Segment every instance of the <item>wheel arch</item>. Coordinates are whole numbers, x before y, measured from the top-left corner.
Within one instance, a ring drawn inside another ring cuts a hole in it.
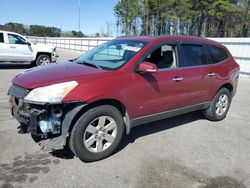
[[[49,56],[51,58],[52,53],[48,52],[37,52],[35,60],[36,61],[39,56],[44,54]]]
[[[217,88],[219,89],[213,89],[215,90],[211,91],[210,99],[208,100],[212,101],[215,96],[219,91],[220,90],[223,88],[225,88],[229,90],[232,95],[234,91],[234,89],[233,84],[232,84],[228,82],[226,83],[225,83],[219,87]]]
[[[83,114],[90,109],[97,106],[104,105],[110,105],[115,107],[119,110],[123,117],[124,122],[125,124],[126,134],[129,134],[130,130],[130,123],[128,113],[126,107],[121,101],[114,99],[102,99],[93,102],[86,105],[82,108],[79,111],[74,117],[69,126],[68,130],[69,134],[72,130],[76,122],[80,117]]]
[[[232,93],[234,89],[232,84],[230,83],[226,83],[222,85],[216,92],[216,93],[222,88],[227,88],[230,92],[231,93]]]

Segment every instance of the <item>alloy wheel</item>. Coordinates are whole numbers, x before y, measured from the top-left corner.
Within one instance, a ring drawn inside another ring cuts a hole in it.
[[[219,116],[225,115],[224,114],[226,111],[228,107],[228,96],[226,94],[222,94],[219,98],[216,104],[216,114]]]
[[[84,133],[83,140],[85,147],[90,151],[96,153],[102,152],[111,146],[115,139],[117,134],[117,125],[114,119],[109,116],[100,116],[92,121],[87,127]]]
[[[46,65],[50,63],[50,60],[46,57],[42,57],[39,61],[40,65]]]

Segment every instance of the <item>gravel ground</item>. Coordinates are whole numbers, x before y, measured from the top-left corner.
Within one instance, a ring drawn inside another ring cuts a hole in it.
[[[18,73],[28,68],[28,65],[13,65],[5,64],[0,66],[0,176],[0,187],[7,187],[100,187],[161,187],[184,188],[188,187],[195,188],[215,188],[219,187],[232,188],[241,188],[250,187],[250,118],[249,114],[250,110],[250,78],[240,78],[237,94],[234,98],[230,110],[226,119],[220,122],[212,122],[205,120],[201,114],[197,112],[183,115],[147,124],[134,128],[129,136],[125,137],[117,153],[106,159],[92,163],[83,163],[70,152],[66,150],[59,151],[51,153],[47,151],[42,151],[36,143],[34,143],[29,134],[23,135],[17,133],[17,129],[18,123],[11,117],[8,107],[8,97],[6,93],[12,78]],[[77,57],[82,53],[73,51],[59,49],[59,61]]]

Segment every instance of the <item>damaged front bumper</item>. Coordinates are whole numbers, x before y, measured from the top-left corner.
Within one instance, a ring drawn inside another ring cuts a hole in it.
[[[56,49],[55,47],[51,55],[51,60],[52,62],[56,62],[59,56],[56,50]]]
[[[37,142],[43,147],[49,149],[63,149],[66,144],[69,133],[70,126],[73,122],[75,117],[80,110],[87,104],[80,101],[56,104],[37,104],[25,102],[23,99],[27,95],[29,91],[21,87],[14,85],[12,85],[8,92],[10,96],[10,107],[11,113],[16,120],[20,123],[21,127],[26,127],[28,132],[30,132]]]

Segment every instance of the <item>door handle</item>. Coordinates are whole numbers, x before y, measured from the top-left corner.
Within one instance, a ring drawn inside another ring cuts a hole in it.
[[[216,75],[215,73],[208,73],[207,75],[208,77],[212,77]]]
[[[14,46],[10,46],[10,48],[14,49],[16,47]]]
[[[176,82],[182,81],[183,79],[183,77],[174,77],[172,80]]]

